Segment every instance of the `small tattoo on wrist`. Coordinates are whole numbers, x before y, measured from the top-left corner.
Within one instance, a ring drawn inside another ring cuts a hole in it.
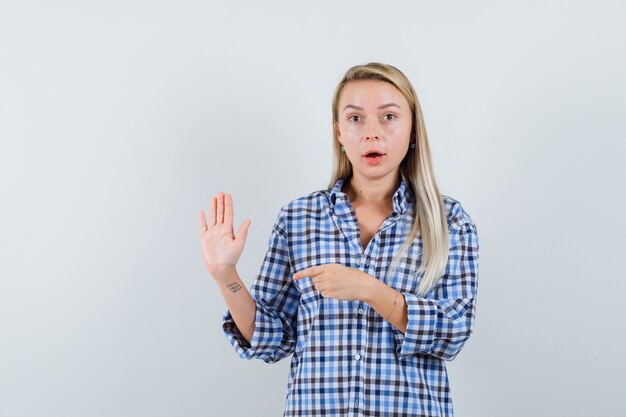
[[[231,291],[231,292],[235,293],[243,288],[242,287],[238,282],[233,282],[231,283],[226,284],[227,286]]]

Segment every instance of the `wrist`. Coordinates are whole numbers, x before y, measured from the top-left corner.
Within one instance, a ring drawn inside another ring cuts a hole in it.
[[[368,274],[364,273],[366,277],[365,283],[363,287],[364,291],[363,293],[362,300],[363,301],[372,306],[372,302],[376,296],[381,290],[385,286],[386,285],[376,278]]]
[[[400,299],[402,294],[394,289],[395,297],[391,307],[391,309],[387,314],[386,316],[383,316],[384,319],[388,321],[389,321],[393,314],[395,310],[399,300]]]
[[[210,274],[216,281],[221,282],[230,281],[239,274],[237,274],[236,266],[232,265],[225,265],[227,266],[222,266],[214,268],[209,271]]]

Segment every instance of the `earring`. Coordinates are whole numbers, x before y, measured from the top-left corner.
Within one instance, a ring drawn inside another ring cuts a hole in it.
[[[343,145],[341,147],[341,151],[344,152],[345,152],[345,149]]]
[[[415,143],[411,143],[410,146],[411,149],[414,149],[415,147]]]

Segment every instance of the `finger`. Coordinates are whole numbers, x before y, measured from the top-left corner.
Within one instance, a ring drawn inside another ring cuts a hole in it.
[[[320,284],[324,282],[321,277],[317,276],[316,277],[312,277],[312,281],[316,284]]]
[[[203,210],[200,210],[199,216],[199,220],[200,232],[203,233],[207,230],[207,227],[205,213]]]
[[[303,270],[299,271],[295,274],[294,275],[293,279],[299,279],[303,278],[307,276],[313,276],[318,275],[322,272],[323,272],[320,267],[314,266],[315,267],[310,267]]]
[[[234,213],[232,201],[232,195],[230,194],[226,194],[225,197],[225,206],[224,217],[224,221],[226,224],[230,224],[232,226],[233,223]]]
[[[237,237],[238,240],[243,240],[241,241],[245,242],[248,234],[249,227],[252,221],[248,220],[247,221],[241,224],[238,230]]]
[[[324,272],[324,268],[320,266],[315,266],[310,268],[309,275],[312,277],[317,276],[323,273]]]
[[[308,273],[311,268],[308,268],[297,272],[293,275],[293,279],[297,280],[305,277],[308,276]]]
[[[217,202],[217,212],[216,223],[219,227],[223,222],[224,210],[224,193],[220,191],[219,193],[218,191]]]
[[[212,198],[211,207],[209,211],[209,222],[208,224],[212,226],[216,224],[216,203],[217,205],[216,198],[214,197]]]

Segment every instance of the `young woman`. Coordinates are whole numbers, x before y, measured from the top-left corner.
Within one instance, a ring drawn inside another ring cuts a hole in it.
[[[250,221],[243,222],[234,236],[232,195],[220,192],[212,200],[207,223],[204,211],[200,211],[201,243],[205,266],[218,285],[228,308],[222,322],[225,335],[240,357],[274,363],[292,354],[284,416],[326,415],[331,416],[453,416],[453,407],[445,363],[455,358],[473,332],[477,291],[479,245],[476,225],[458,201],[439,192],[433,173],[429,146],[420,104],[411,83],[401,71],[391,65],[371,63],[350,68],[336,88],[332,103],[334,168],[329,187],[296,199],[281,208],[275,221],[261,270],[248,293],[235,268],[245,243]]]

